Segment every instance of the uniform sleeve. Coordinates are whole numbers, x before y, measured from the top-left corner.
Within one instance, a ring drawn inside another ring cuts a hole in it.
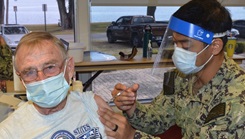
[[[135,134],[134,139],[161,139],[159,137],[155,137],[151,135],[145,133],[138,130],[136,130]]]
[[[3,80],[13,80],[13,71],[12,56],[12,52],[8,45],[4,46],[0,45],[0,74],[1,72],[0,79]]]
[[[204,135],[201,137],[208,138],[214,138],[221,139],[219,138],[230,139],[245,139],[245,103],[240,100],[242,99],[232,99],[231,101],[227,101],[226,104],[226,108],[225,106],[226,111],[225,116],[219,117],[212,120],[206,124],[202,127],[201,128],[201,133]]]
[[[174,108],[174,96],[172,95],[164,95],[162,91],[153,101],[152,104],[148,105],[143,105],[139,103],[137,103],[136,109],[132,117],[127,117],[126,113],[123,114],[126,116],[133,127],[139,130],[152,135],[160,134],[167,130],[170,127],[175,124],[175,120],[174,111],[173,106]]]
[[[225,108],[230,110],[231,111],[226,110],[228,111],[228,115],[226,121],[228,122],[229,138],[232,138],[237,139],[235,138],[243,139],[241,138],[245,139],[245,104],[244,100],[245,96],[245,93],[241,93],[237,98],[232,100],[233,101],[228,101],[227,105],[230,105]]]

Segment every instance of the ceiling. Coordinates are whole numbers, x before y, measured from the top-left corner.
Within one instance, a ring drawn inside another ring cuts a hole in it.
[[[91,5],[94,6],[180,6],[188,2],[190,0],[91,0]],[[245,6],[245,0],[217,0],[219,1],[225,6]]]

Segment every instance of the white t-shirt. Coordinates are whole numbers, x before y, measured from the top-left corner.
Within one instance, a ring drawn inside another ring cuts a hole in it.
[[[98,107],[94,99],[94,94],[91,92],[85,92],[81,93],[77,92],[71,92],[68,96],[67,102],[65,107],[61,110],[52,114],[48,115],[44,115],[39,113],[32,104],[31,102],[26,102],[13,113],[5,120],[0,124],[0,139],[31,139],[57,139],[61,138],[70,139],[78,138],[85,139],[89,138],[98,139],[107,138],[104,131],[105,129],[103,125],[100,121],[98,117],[97,112]]]

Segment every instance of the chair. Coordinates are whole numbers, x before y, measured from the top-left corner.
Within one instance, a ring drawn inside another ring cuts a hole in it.
[[[181,129],[179,126],[175,125],[173,125],[173,126],[168,129],[168,130],[161,134],[157,135],[156,136],[156,137],[160,137],[162,139],[181,139],[182,138]]]

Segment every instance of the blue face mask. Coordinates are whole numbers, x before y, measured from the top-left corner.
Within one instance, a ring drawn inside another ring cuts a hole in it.
[[[66,98],[70,86],[69,85],[65,79],[64,77],[64,73],[62,71],[61,73],[55,76],[48,78],[47,79],[25,85],[26,87],[26,89],[27,99],[31,101],[41,107],[46,108],[51,108],[56,106],[62,101]]]
[[[213,56],[213,55],[202,65],[198,67],[195,65],[197,56],[203,52],[208,46],[206,46],[203,50],[198,53],[185,50],[182,48],[178,48],[180,47],[175,46],[175,49],[173,54],[172,57],[173,62],[177,69],[181,71],[183,73],[187,75],[190,74],[199,72],[211,59]]]

